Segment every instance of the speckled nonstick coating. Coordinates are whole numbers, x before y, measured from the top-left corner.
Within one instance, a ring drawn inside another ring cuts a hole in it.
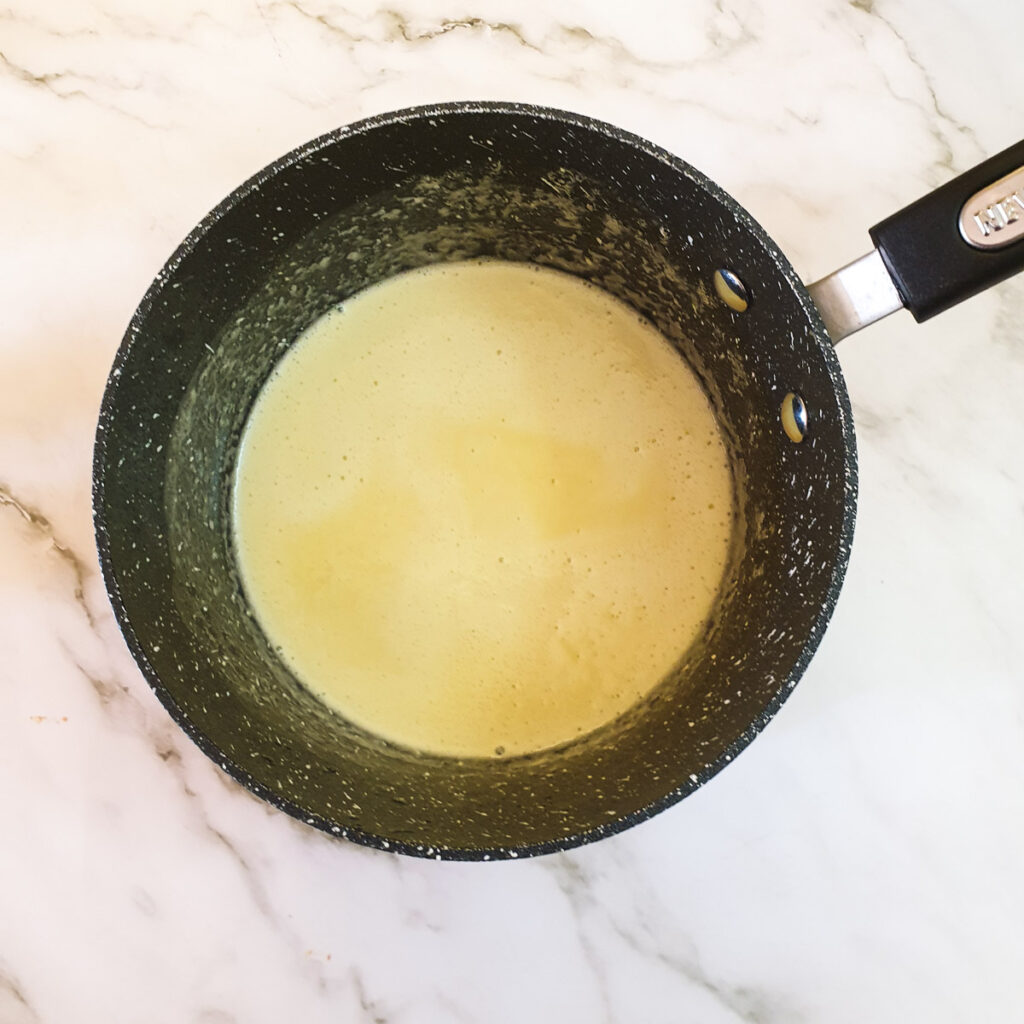
[[[849,400],[829,338],[795,272],[763,230],[724,192],[681,160],[637,137],[585,117],[544,108],[492,103],[461,103],[400,111],[334,131],[283,157],[232,193],[192,232],[156,278],[131,321],[110,376],[100,414],[94,460],[94,516],[104,580],[128,645],[164,705],[195,742],[230,775],[275,806],[329,833],[375,847],[445,859],[501,859],[566,849],[625,829],[668,807],[707,781],[742,750],[774,715],[803,672],[829,620],[845,572],[855,517],[856,456]],[[239,436],[252,402],[275,362],[311,321],[345,297],[393,273],[428,263],[481,256],[531,261],[578,274],[632,304],[676,344],[706,383],[731,449],[741,522],[726,583],[704,635],[648,700],[618,721],[562,748],[514,759],[444,759],[389,745],[331,712],[300,686],[265,639],[243,596],[231,542],[229,496]],[[715,298],[712,271],[732,268],[753,292],[749,311],[735,314]],[[788,440],[778,420],[781,401],[790,390],[800,393],[811,411],[809,434],[799,445]]]

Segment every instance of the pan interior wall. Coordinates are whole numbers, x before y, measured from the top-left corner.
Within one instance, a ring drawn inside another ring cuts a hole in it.
[[[848,527],[851,480],[846,396],[779,258],[737,207],[659,155],[593,127],[478,112],[468,133],[464,119],[396,122],[361,136],[344,136],[286,166],[234,201],[180,259],[136,319],[106,429],[104,513],[110,557],[132,629],[169,702],[198,736],[255,789],[315,824],[358,837],[382,836],[416,847],[479,851],[570,842],[676,799],[731,758],[774,712],[827,617]],[[338,302],[385,277],[425,264],[480,257],[533,262],[575,274],[611,292],[653,321],[703,379],[730,448],[741,519],[727,580],[708,630],[649,699],[612,724],[565,748],[498,762],[429,757],[386,744],[342,720],[298,685],[266,640],[244,602],[231,542],[230,493],[239,437],[255,396],[278,359],[309,324]],[[812,411],[812,430],[800,446],[788,441],[778,419],[780,402],[791,389],[799,391]],[[715,296],[711,275],[719,265],[737,270],[754,295],[748,313],[735,314]]]

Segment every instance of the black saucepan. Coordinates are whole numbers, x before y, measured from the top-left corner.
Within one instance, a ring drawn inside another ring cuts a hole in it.
[[[211,758],[250,790],[311,825],[371,846],[437,858],[498,859],[560,850],[615,833],[659,812],[710,779],[757,735],[795,686],[820,640],[841,586],[853,533],[857,483],[853,422],[832,339],[903,303],[921,319],[1011,273],[1024,263],[1024,180],[1022,143],[873,229],[877,252],[807,290],[772,240],[733,199],[687,164],[638,137],[573,113],[509,104],[462,103],[401,111],[332,132],[284,156],[236,190],[191,233],[156,278],[131,321],[109,378],[98,426],[94,471],[95,524],[106,586],[129,647],[170,714]],[[390,275],[424,264],[482,256],[548,265],[597,283],[653,321],[703,379],[730,448],[741,522],[727,579],[705,633],[645,702],[612,724],[560,749],[509,759],[446,759],[387,744],[328,710],[297,682],[264,637],[243,596],[230,539],[230,490],[239,436],[254,399],[277,361],[310,322],[346,297]]]

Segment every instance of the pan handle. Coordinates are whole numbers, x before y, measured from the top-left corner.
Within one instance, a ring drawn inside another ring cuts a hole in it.
[[[835,342],[898,308],[907,307],[919,323],[1024,269],[1024,140],[987,160],[870,228],[875,251],[808,287]]]

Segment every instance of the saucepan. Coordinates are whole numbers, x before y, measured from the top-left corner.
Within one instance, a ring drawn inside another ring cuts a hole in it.
[[[683,799],[734,759],[771,719],[806,670],[836,603],[853,539],[857,483],[854,429],[848,396],[833,348],[839,338],[902,306],[922,320],[1024,267],[1024,143],[1017,144],[873,228],[871,254],[806,288],[775,243],[737,202],[685,162],[633,134],[573,113],[515,104],[459,103],[402,110],[339,129],[289,153],[238,188],[195,228],[156,277],[130,323],[109,377],[98,425],[94,465],[94,518],[105,584],[126,641],[146,677],[174,719],[223,770],[270,803],[312,826],[369,846],[439,859],[502,859],[565,849],[621,831]],[[703,382],[730,452],[739,514],[735,551],[707,628],[650,696],[614,722],[564,746],[510,759],[441,757],[385,742],[328,708],[301,685],[264,635],[245,596],[231,539],[231,483],[241,432],[257,394],[280,358],[309,324],[346,297],[399,272],[432,263],[480,257],[536,263],[580,276],[631,305],[675,345]]]

